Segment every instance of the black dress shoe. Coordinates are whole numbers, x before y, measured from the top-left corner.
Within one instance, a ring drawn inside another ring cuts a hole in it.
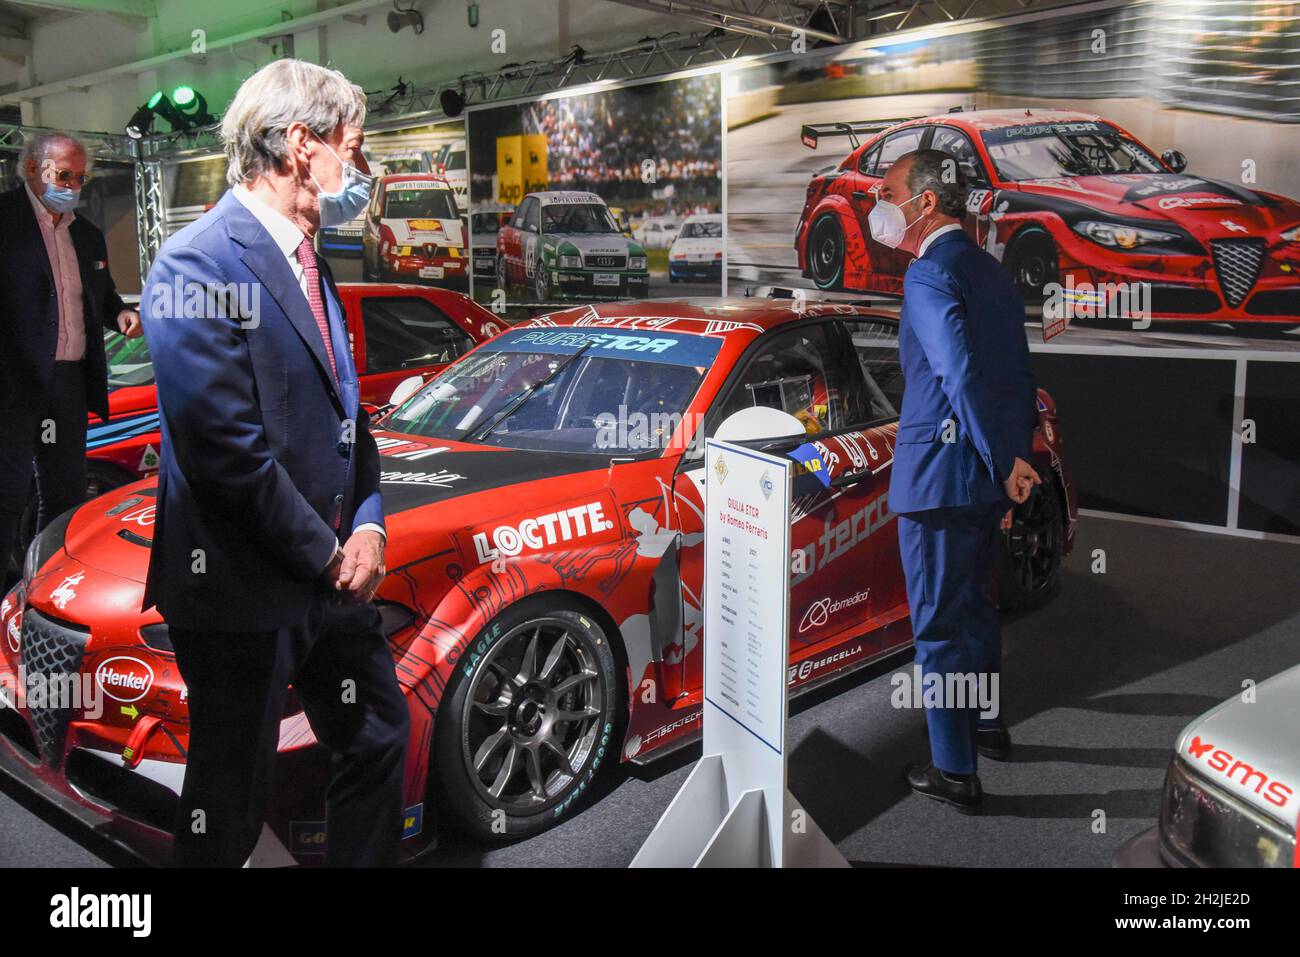
[[[964,814],[978,814],[982,801],[982,789],[977,775],[952,776],[932,766],[907,765],[907,781],[913,791],[919,795],[951,805]]]
[[[975,741],[978,753],[982,756],[995,760],[1002,761],[1009,759],[1011,747],[1011,738],[1006,728],[1000,722],[993,726],[977,726],[975,734]]]

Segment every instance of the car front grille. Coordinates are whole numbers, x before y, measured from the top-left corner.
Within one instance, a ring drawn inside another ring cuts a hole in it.
[[[587,268],[610,269],[621,269],[626,268],[627,258],[625,255],[606,255],[588,254],[584,257]]]
[[[1259,238],[1212,241],[1210,244],[1221,289],[1228,306],[1236,308],[1247,298],[1253,288],[1262,268],[1266,249],[1265,241]]]
[[[60,706],[66,703],[66,687],[60,679],[80,672],[89,635],[88,630],[56,621],[28,608],[23,612],[21,660],[30,689],[33,676],[41,675],[49,694],[44,707],[33,707],[28,703],[28,710],[41,757],[51,766],[58,767],[61,763],[68,724],[74,709]]]

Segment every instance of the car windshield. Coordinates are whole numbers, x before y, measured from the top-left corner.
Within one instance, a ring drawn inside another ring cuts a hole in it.
[[[547,233],[572,233],[595,234],[618,233],[618,227],[606,206],[593,203],[583,204],[552,204],[543,207],[543,231]]]
[[[679,238],[722,238],[722,223],[715,221],[705,221],[703,222],[689,222],[683,227]]]
[[[501,216],[497,213],[478,213],[473,215],[472,220],[472,228],[474,233],[479,233],[490,234],[499,232],[501,224]]]
[[[446,158],[444,170],[462,170],[466,168],[466,154],[464,150],[458,150],[450,152]]]
[[[1160,162],[1138,142],[1119,133],[1113,126],[1095,122],[1077,122],[1028,125],[987,131],[983,134],[985,145],[1000,177],[1007,182],[1089,175],[1166,172]]]
[[[388,188],[385,194],[384,219],[454,219],[458,217],[451,191],[444,188],[421,186],[401,188]]]
[[[154,376],[151,359],[146,340],[143,336],[131,339],[116,333],[108,333],[105,337],[105,352],[107,361],[108,383],[109,390],[130,386],[151,385],[154,381]]]
[[[668,447],[703,379],[716,358],[722,339],[691,335],[638,331],[598,332],[558,328],[524,328],[505,332],[446,370],[421,391],[388,415],[382,424],[388,429],[431,438],[462,440],[509,448],[618,455],[657,455]]]

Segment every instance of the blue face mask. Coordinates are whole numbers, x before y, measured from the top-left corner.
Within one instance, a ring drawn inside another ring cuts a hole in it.
[[[322,144],[340,164],[342,171],[340,188],[332,193],[325,192],[313,175],[309,173],[318,191],[320,222],[321,228],[328,228],[344,224],[357,217],[369,204],[374,177],[361,172],[356,166],[344,163],[322,139]]]
[[[41,198],[44,205],[53,212],[57,214],[66,214],[72,212],[79,203],[80,190],[64,187],[51,183],[46,183]]]

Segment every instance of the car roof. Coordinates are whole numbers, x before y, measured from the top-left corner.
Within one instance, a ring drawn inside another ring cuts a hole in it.
[[[449,189],[451,188],[446,179],[439,174],[423,172],[421,173],[394,173],[383,176],[381,181],[383,185],[388,186],[395,181],[411,181],[427,183]]]
[[[605,206],[605,202],[599,195],[589,191],[537,191],[527,195],[537,198],[542,205],[569,203],[597,203]]]
[[[721,213],[708,213],[706,214],[693,214],[687,217],[683,225],[691,222],[714,221],[721,221],[722,217]]]
[[[917,119],[901,124],[897,128],[913,124],[932,124],[940,122],[976,131],[981,131],[1050,122],[1093,122],[1102,120],[1100,115],[1065,109],[1031,109],[992,109],[946,113]]]
[[[590,327],[594,332],[618,328],[644,331],[666,330],[748,340],[785,324],[811,318],[837,316],[845,318],[881,319],[895,324],[899,319],[896,312],[846,301],[780,299],[755,296],[751,297],[701,297],[645,301],[621,301],[590,304],[544,315],[523,323],[519,327]]]

